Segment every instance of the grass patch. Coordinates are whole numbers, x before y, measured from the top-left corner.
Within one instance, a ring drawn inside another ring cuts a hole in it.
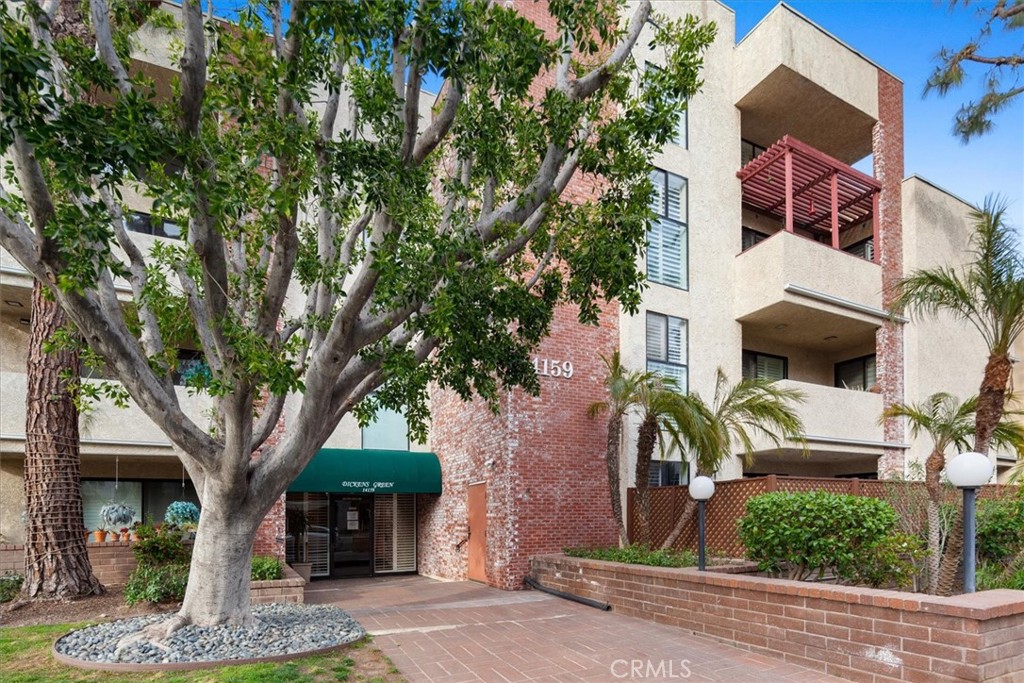
[[[643,546],[631,545],[626,547],[594,548],[568,548],[563,551],[567,556],[583,558],[659,567],[689,567],[697,565],[697,554],[687,550],[651,549]]]
[[[82,623],[8,628],[0,628],[0,660],[3,672],[0,678],[4,683],[340,683],[406,683],[404,679],[386,656],[377,649],[361,641],[354,646],[328,655],[316,655],[287,662],[232,666],[186,672],[155,672],[128,674],[85,670],[63,665],[52,659],[51,648],[54,641],[71,630],[89,625]]]

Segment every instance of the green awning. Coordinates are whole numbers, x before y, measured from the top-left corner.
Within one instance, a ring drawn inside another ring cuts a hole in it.
[[[349,449],[321,449],[298,477],[288,488],[288,492],[323,493],[414,493],[441,494],[441,470],[437,456],[430,452]]]

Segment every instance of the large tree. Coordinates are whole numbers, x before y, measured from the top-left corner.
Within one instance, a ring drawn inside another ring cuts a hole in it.
[[[919,404],[894,404],[884,411],[882,418],[899,417],[907,418],[911,434],[915,438],[923,432],[928,434],[933,443],[933,449],[925,463],[925,479],[928,496],[928,593],[938,594],[940,579],[940,563],[943,559],[940,507],[943,501],[941,475],[946,463],[946,453],[951,448],[965,450],[976,430],[975,415],[977,408],[977,396],[961,402],[948,393],[940,392],[930,396]],[[991,441],[993,445],[1012,448],[1018,454],[1024,452],[1024,425],[1017,421],[1001,420],[992,432]],[[950,556],[954,558],[959,554],[954,553]]]
[[[30,333],[26,371],[26,405],[24,495],[26,508],[25,577],[22,592],[28,598],[67,598],[102,593],[103,587],[93,573],[83,534],[83,516],[80,480],[79,412],[76,401],[80,372],[80,358],[75,346],[54,343],[70,329],[67,316],[54,299],[37,281],[33,287],[31,302]],[[53,35],[57,41],[71,36],[83,39],[89,35],[80,4],[75,0],[64,0],[55,8]]]
[[[984,93],[976,100],[964,104],[955,116],[954,131],[964,143],[991,130],[994,116],[1009,105],[1024,92],[1020,77],[1021,68],[1024,63],[1024,48],[1017,52],[998,50],[990,53],[988,44],[994,33],[1008,32],[1024,28],[1024,0],[996,0],[992,2],[978,3],[971,0],[949,0],[951,9],[959,5],[977,6],[983,22],[975,36],[958,49],[942,48],[936,58],[939,63],[926,83],[925,93],[936,90],[941,96],[963,86],[967,77],[966,67],[974,66],[985,73],[983,81]]]
[[[134,401],[172,440],[203,504],[185,600],[170,630],[184,624],[248,623],[251,618],[247,576],[255,530],[263,517],[348,412],[367,417],[380,407],[405,408],[414,437],[424,435],[429,384],[492,402],[506,386],[539,390],[529,352],[547,333],[555,305],[574,304],[583,323],[596,323],[601,299],[615,299],[635,311],[642,277],[634,266],[650,221],[650,158],[669,138],[686,99],[697,91],[702,52],[714,37],[714,27],[689,20],[651,22],[652,46],[665,52],[664,70],[640,70],[629,55],[651,15],[651,2],[640,2],[623,23],[620,0],[550,1],[553,30],[545,31],[505,4],[486,1],[255,2],[231,25],[203,16],[197,0],[187,0],[171,19],[149,4],[89,1],[93,42],[52,39],[53,2],[1,6],[0,147],[14,162],[0,199],[0,243],[46,286]],[[130,59],[139,12],[154,26],[177,34],[181,53],[169,100]],[[154,199],[155,214],[186,227],[184,243],[160,243],[144,254],[125,230],[120,192],[127,185]],[[211,373],[192,378],[192,389],[211,393],[215,407],[211,426],[194,423],[183,411],[171,380],[176,347],[187,342],[201,349]],[[445,79],[429,122],[419,116],[425,77]],[[267,443],[292,392],[303,395],[282,439]],[[594,192],[563,193],[578,174]],[[114,283],[127,282],[134,301],[123,307]]]
[[[1006,202],[990,196],[982,207],[970,212],[974,227],[970,249],[973,258],[960,269],[947,266],[915,271],[897,283],[897,295],[892,306],[895,311],[910,311],[916,315],[933,316],[942,311],[968,323],[980,333],[989,353],[980,386],[975,413],[974,449],[987,455],[992,435],[1003,415],[1008,384],[1012,371],[1010,352],[1014,342],[1024,329],[1024,261],[1016,231],[1005,220]]]
[[[719,367],[716,374],[716,384],[712,401],[709,405],[698,394],[694,398],[704,405],[703,413],[711,417],[699,426],[705,433],[690,435],[691,442],[701,446],[693,450],[693,461],[690,468],[691,477],[715,474],[727,458],[733,456],[738,445],[747,465],[752,463],[755,450],[755,438],[760,437],[768,440],[778,448],[785,441],[804,443],[802,421],[797,412],[797,405],[804,401],[804,392],[778,385],[776,381],[759,378],[744,378],[732,385],[725,374]],[[672,548],[697,511],[697,502],[688,496],[686,504],[669,535],[662,544],[663,549]]]

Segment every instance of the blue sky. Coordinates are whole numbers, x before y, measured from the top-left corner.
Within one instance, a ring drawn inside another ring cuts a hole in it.
[[[905,175],[917,174],[971,203],[981,203],[987,194],[997,191],[1010,201],[1009,221],[1019,229],[1024,228],[1024,99],[1020,98],[995,119],[995,130],[964,145],[951,133],[954,116],[960,106],[980,92],[984,69],[970,69],[971,82],[942,98],[933,92],[923,99],[924,84],[935,65],[934,57],[942,46],[958,48],[974,35],[981,23],[973,8],[948,10],[948,3],[930,0],[880,1],[792,0],[789,5],[903,81],[905,122]],[[736,13],[736,40],[747,34],[778,2],[762,0],[724,0]],[[998,34],[991,38],[992,47],[1020,52],[1024,30],[1017,30],[1017,36]]]

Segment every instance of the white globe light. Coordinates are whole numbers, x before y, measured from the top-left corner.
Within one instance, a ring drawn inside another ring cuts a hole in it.
[[[713,480],[706,476],[698,476],[691,481],[688,488],[689,493],[692,498],[699,501],[706,501],[714,494],[715,488],[715,484]]]
[[[946,475],[950,482],[958,488],[976,488],[989,482],[993,473],[993,466],[988,456],[974,452],[966,452],[955,457],[946,466]]]

